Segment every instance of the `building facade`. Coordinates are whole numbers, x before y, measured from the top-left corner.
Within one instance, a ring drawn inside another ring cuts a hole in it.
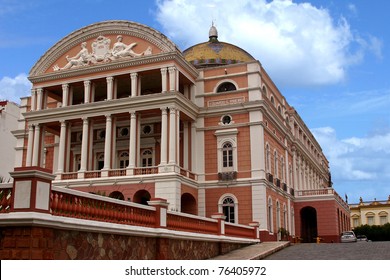
[[[364,225],[383,225],[390,222],[389,218],[390,210],[390,194],[387,200],[377,201],[378,200],[370,201],[364,201],[361,197],[359,203],[354,204],[350,204],[351,227],[352,229],[359,226]]]
[[[10,181],[11,179],[9,172],[13,171],[15,163],[14,159],[15,157],[15,152],[16,140],[12,132],[13,131],[18,129],[18,121],[20,117],[20,110],[18,105],[12,102],[8,101],[0,101],[0,152],[2,159],[0,162],[0,183]]]
[[[212,26],[209,32],[209,40],[191,47],[183,52],[163,34],[147,26],[129,21],[106,21],[87,26],[68,35],[48,50],[32,68],[29,78],[33,85],[30,96],[22,100],[23,128],[15,132],[18,139],[16,166],[38,166],[51,170],[56,176],[53,186],[75,189],[144,204],[153,197],[168,199],[170,210],[209,217],[215,213],[224,213],[227,222],[245,224],[255,221],[260,223],[262,241],[280,239],[284,233],[311,243],[317,236],[327,241],[337,241],[340,232],[349,228],[349,207],[337,194],[331,186],[328,162],[320,146],[294,108],[290,106],[259,62],[243,49],[228,43],[219,42],[216,28]]]

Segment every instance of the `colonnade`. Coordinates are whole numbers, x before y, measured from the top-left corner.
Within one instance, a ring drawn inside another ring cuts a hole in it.
[[[161,76],[161,92],[175,91],[179,91],[179,72],[177,68],[173,66],[169,67],[160,68]],[[47,94],[45,94],[45,89],[40,87],[31,89],[31,111],[38,111],[46,109],[47,98]],[[129,89],[129,96],[133,97],[141,95],[141,84],[140,73],[134,72],[129,74],[129,78],[131,82],[131,85]],[[92,80],[83,80],[84,90],[84,98],[83,103],[86,104],[94,102],[95,92],[94,84]],[[105,78],[106,80],[106,90],[107,94],[105,100],[111,100],[116,98],[117,89],[115,84],[116,78],[113,76],[109,76]],[[71,106],[72,102],[72,93],[71,86],[68,82],[61,85],[62,93],[62,102],[61,106],[64,107]]]

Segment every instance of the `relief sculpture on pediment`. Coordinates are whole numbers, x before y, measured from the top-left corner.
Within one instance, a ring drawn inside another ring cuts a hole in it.
[[[54,65],[53,70],[56,71],[85,66],[92,65],[99,63],[105,63],[116,60],[122,59],[126,59],[150,55],[152,54],[152,47],[148,46],[144,51],[140,53],[136,53],[133,49],[138,43],[134,42],[128,45],[123,42],[123,36],[118,34],[117,41],[110,50],[111,41],[108,37],[100,36],[92,42],[91,46],[92,50],[92,53],[89,53],[87,46],[87,42],[83,42],[81,45],[81,49],[76,55],[72,57],[66,56],[67,63],[62,67],[58,66],[58,64]]]

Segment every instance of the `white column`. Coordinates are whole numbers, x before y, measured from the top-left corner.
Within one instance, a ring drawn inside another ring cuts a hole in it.
[[[189,124],[188,122],[184,122],[183,133],[183,168],[187,170],[189,169]]]
[[[88,147],[89,121],[87,117],[83,118],[83,125],[82,136],[81,153],[81,157],[80,168],[79,172],[85,172],[87,169],[88,151]]]
[[[160,162],[161,160],[160,164],[163,165],[167,164],[167,150],[168,146],[167,145],[168,135],[167,108],[161,108],[162,113],[161,126],[161,134],[160,153],[160,158],[161,156]]]
[[[176,161],[179,166],[180,166],[180,111],[178,110],[176,110]]]
[[[133,168],[135,167],[136,159],[136,144],[137,132],[136,127],[137,129],[136,117],[136,113],[134,112],[130,112],[130,128],[129,147],[129,164],[128,168]]]
[[[138,73],[132,73],[130,74],[131,80],[131,97],[133,97],[137,96],[137,89]]]
[[[176,68],[174,67],[170,67],[168,68],[169,74],[169,90],[172,91],[176,91]]]
[[[32,166],[38,166],[39,162],[40,148],[40,126],[41,125],[37,124],[35,126],[34,140],[34,144],[32,160]]]
[[[64,107],[68,106],[69,94],[69,84],[63,84],[62,87],[62,107]]]
[[[177,146],[176,139],[176,108],[172,107],[168,109],[170,109],[169,124],[169,164],[175,164],[176,162],[176,144]]]
[[[35,111],[36,109],[36,89],[31,89],[31,106],[30,111]]]
[[[89,103],[90,101],[90,93],[91,85],[91,81],[87,80],[88,81],[84,81],[84,103]]]
[[[29,128],[28,135],[27,151],[26,158],[26,166],[31,166],[32,164],[33,145],[34,137],[34,129],[33,125],[29,124],[28,127]]]
[[[109,170],[111,167],[111,155],[112,135],[112,119],[111,115],[106,115],[106,123],[105,140],[104,159],[104,165],[103,169],[105,170]]]
[[[37,104],[36,108],[37,106],[36,110],[42,110],[43,96],[43,90],[42,88],[38,88],[37,91]]]
[[[108,77],[106,78],[107,84],[107,100],[111,100],[113,97],[113,82],[114,78],[112,77]]]
[[[65,153],[66,135],[66,130],[67,124],[64,120],[60,120],[61,127],[60,132],[59,148],[58,159],[58,165],[57,174],[60,174],[64,172]]]
[[[162,93],[165,93],[167,90],[167,68],[161,68],[160,71],[161,71],[162,87]]]

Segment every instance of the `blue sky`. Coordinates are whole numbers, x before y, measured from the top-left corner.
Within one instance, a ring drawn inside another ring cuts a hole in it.
[[[0,98],[19,102],[20,97],[29,95],[30,84],[27,78],[30,70],[36,61],[56,42],[75,30],[96,22],[115,19],[135,21],[148,25],[162,32],[172,40],[183,50],[190,46],[207,40],[210,25],[213,20],[219,32],[219,39],[238,45],[249,52],[260,61],[285,96],[290,105],[294,106],[320,143],[330,163],[334,187],[342,197],[347,194],[350,202],[357,202],[360,196],[365,200],[385,200],[390,194],[390,108],[389,19],[390,1],[376,1],[358,0],[350,1],[294,0],[276,1],[254,0],[200,0],[196,1],[184,0],[103,1],[99,0],[53,0],[49,1],[37,0],[0,0]]]

